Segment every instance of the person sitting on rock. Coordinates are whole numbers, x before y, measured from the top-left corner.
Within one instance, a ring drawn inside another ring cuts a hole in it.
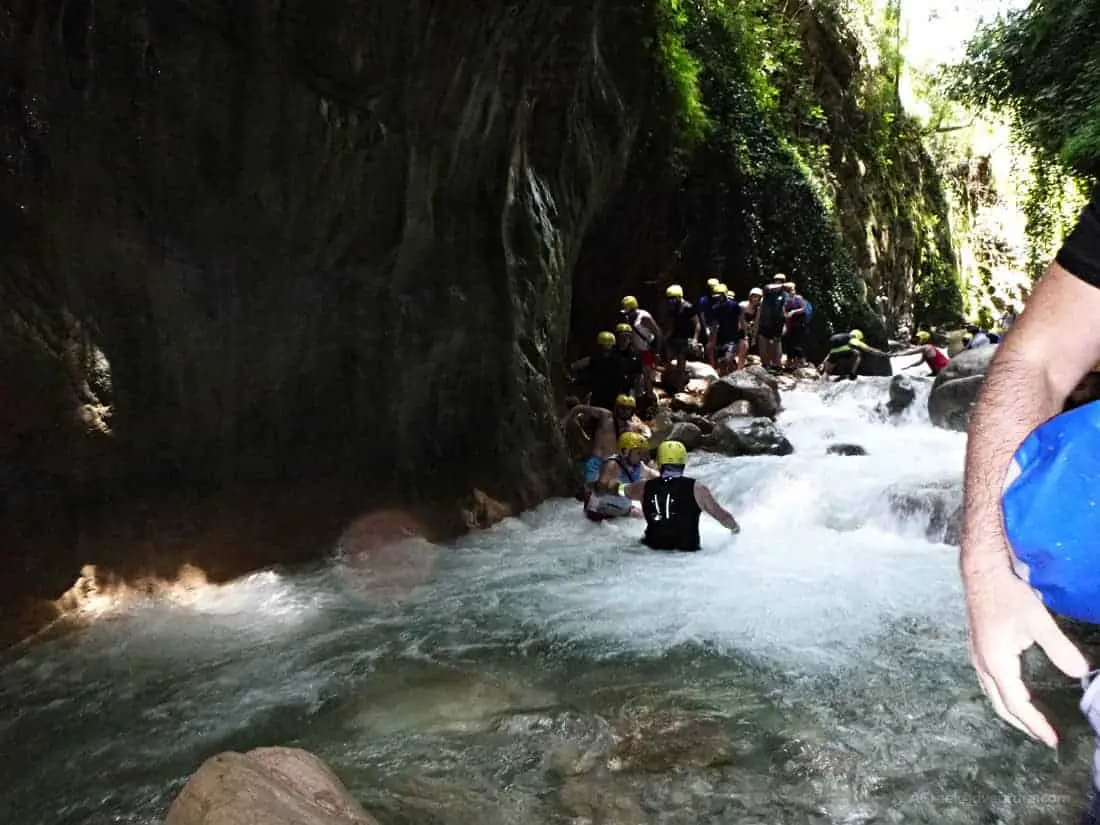
[[[931,334],[926,331],[919,331],[915,337],[916,345],[896,353],[894,357],[902,357],[917,354],[921,355],[920,359],[902,368],[909,369],[923,363],[928,366],[931,375],[936,376],[947,366],[949,359],[945,352],[931,342]]]
[[[724,284],[719,285],[724,292],[723,301],[715,306],[714,311],[715,365],[719,375],[724,375],[734,370],[743,368],[748,351],[748,342],[743,320],[743,304],[736,301],[735,295],[729,292]]]
[[[640,308],[636,296],[628,295],[622,298],[621,309],[624,320],[633,330],[633,346],[640,358],[650,388],[656,384],[655,357],[657,352],[662,349],[663,344],[661,328],[650,313]]]
[[[834,381],[856,379],[863,354],[868,353],[881,355],[885,357],[885,353],[865,343],[863,331],[854,328],[851,332],[834,334],[829,340],[830,350],[818,371],[824,376],[835,376]]]
[[[596,483],[605,460],[615,452],[618,439],[624,432],[641,432],[645,437],[649,437],[648,428],[639,420],[635,420],[636,402],[633,397],[623,394],[615,398],[612,410],[588,405],[576,405],[567,412],[562,422],[563,428],[573,420],[584,419],[591,429],[592,454],[583,462],[584,483],[586,490]]]
[[[619,492],[619,486],[644,479],[659,477],[659,472],[645,464],[649,449],[649,440],[638,432],[625,432],[618,438],[618,451],[604,460],[599,476],[592,488],[585,494],[584,511],[587,518],[593,521],[601,521],[605,519],[642,514],[635,510],[630,499]]]
[[[706,512],[733,533],[740,533],[740,528],[734,517],[717,503],[708,487],[701,482],[684,475],[687,459],[686,445],[678,441],[664,441],[657,448],[658,478],[634,481],[619,488],[624,496],[642,502],[642,510],[647,523],[642,542],[652,549],[658,550],[691,552],[700,550],[699,519],[701,512]]]
[[[685,300],[682,287],[674,283],[666,289],[665,300],[662,315],[662,331],[666,344],[666,360],[668,365],[681,372],[685,371],[688,358],[699,345],[701,326],[699,313],[691,303]]]

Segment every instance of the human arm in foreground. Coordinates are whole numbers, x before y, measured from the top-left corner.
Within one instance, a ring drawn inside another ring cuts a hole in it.
[[[1037,643],[1055,666],[1071,677],[1081,677],[1089,670],[1085,658],[1065,636],[1031,587],[1014,574],[1002,517],[1001,496],[1015,451],[1032,430],[1061,411],[1064,400],[1100,356],[1100,290],[1081,278],[1100,282],[1100,260],[1084,259],[1080,279],[1056,262],[1051,264],[1033,292],[1025,310],[995,354],[970,419],[964,483],[964,518],[960,557],[970,633],[970,653],[982,687],[998,714],[1007,722],[1054,748],[1059,738],[1047,719],[1036,709],[1021,676],[1021,653]],[[1077,260],[1063,252],[1059,260]],[[1093,244],[1100,250],[1100,232]]]

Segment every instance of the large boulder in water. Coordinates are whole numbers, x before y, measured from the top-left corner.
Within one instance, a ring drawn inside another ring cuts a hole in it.
[[[332,771],[317,757],[303,750],[273,747],[255,749],[247,753],[225,752],[208,759],[187,783],[169,809],[164,825],[378,825],[377,821],[363,810]]]
[[[991,345],[971,350],[965,350],[954,357],[935,379],[928,400],[928,411],[931,422],[938,427],[964,432],[968,427],[971,407],[976,400],[989,365],[999,345]]]
[[[755,416],[774,419],[782,406],[778,389],[770,375],[766,378],[760,375],[760,371],[745,369],[730,374],[712,383],[703,398],[703,410],[707,413],[713,413],[723,409],[738,401],[746,401],[750,405]]]
[[[733,456],[744,456],[767,455],[784,456],[793,453],[794,447],[770,418],[734,418],[730,417],[718,424],[710,435],[703,438],[699,446],[707,450]]]
[[[889,357],[872,353],[864,353],[861,359],[857,374],[861,376],[871,376],[888,377],[893,375],[893,367]]]
[[[888,411],[892,414],[898,414],[908,408],[915,398],[916,394],[916,385],[911,377],[903,374],[897,374],[891,380],[889,386],[889,400],[887,406]]]

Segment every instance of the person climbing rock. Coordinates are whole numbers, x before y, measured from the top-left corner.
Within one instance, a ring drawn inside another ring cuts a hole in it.
[[[673,283],[666,290],[662,318],[663,327],[662,331],[666,344],[666,359],[669,365],[678,370],[684,370],[689,357],[699,344],[701,325],[699,314],[694,305],[684,299],[683,288]]]
[[[863,353],[871,353],[886,356],[884,352],[865,343],[863,331],[854,328],[851,332],[834,334],[829,340],[830,350],[818,371],[824,376],[835,376],[834,381],[845,380],[856,380]]]
[[[686,445],[678,441],[665,441],[657,448],[658,478],[633,482],[622,487],[623,494],[629,498],[641,501],[647,524],[642,542],[653,549],[692,552],[700,549],[699,519],[701,512],[706,512],[733,533],[740,533],[740,528],[735,518],[717,503],[708,487],[701,482],[684,475],[687,459]]]
[[[635,419],[636,401],[632,396],[620,395],[615,398],[612,410],[588,405],[576,405],[568,411],[561,422],[564,428],[570,421],[581,419],[586,430],[591,428],[592,453],[582,464],[585,489],[590,488],[597,480],[605,459],[615,452],[619,437],[626,432],[640,432],[648,438],[649,433],[643,432],[642,422]]]
[[[651,314],[645,310],[641,309],[635,296],[627,295],[621,299],[621,311],[625,322],[631,326],[634,334],[633,342],[634,348],[640,358],[648,382],[651,387],[656,384],[656,353],[661,350],[663,345],[661,328]]]
[[[726,305],[728,299],[726,285],[716,281],[710,288],[710,295],[700,299],[699,304],[700,308],[699,315],[702,321],[706,355],[708,363],[717,370],[717,314],[722,307]]]
[[[1024,309],[993,356],[970,417],[964,483],[964,513],[959,563],[966,601],[971,658],[981,687],[996,713],[1007,723],[1054,749],[1059,734],[1036,706],[1023,680],[1022,653],[1037,645],[1065,676],[1083,681],[1081,707],[1100,738],[1100,719],[1096,718],[1096,681],[1088,681],[1090,663],[1058,625],[1052,613],[1091,623],[1100,622],[1100,555],[1095,548],[1100,529],[1100,508],[1095,506],[1100,480],[1096,451],[1100,445],[1100,405],[1090,404],[1062,414],[1067,396],[1100,358],[1100,203],[1100,186],[1032,292]],[[1093,796],[1083,822],[1100,822],[1100,746],[1094,755]]]
[[[796,283],[787,281],[782,285],[786,298],[784,304],[784,314],[785,324],[782,336],[782,345],[781,350],[787,354],[787,368],[794,370],[804,365],[804,352],[808,341],[809,331],[808,301],[796,291]]]
[[[608,518],[622,517],[637,514],[630,499],[619,492],[619,486],[643,479],[659,477],[659,473],[644,463],[649,451],[648,439],[636,432],[624,432],[618,439],[618,451],[604,460],[599,476],[593,486],[586,494],[584,508],[585,516],[593,521],[601,521]]]
[[[895,353],[894,357],[902,357],[917,354],[921,355],[920,359],[902,368],[903,370],[918,366],[923,363],[928,367],[932,376],[936,376],[947,366],[949,359],[944,351],[932,343],[931,334],[926,331],[918,331],[915,337],[915,345],[909,348]]]
[[[758,329],[759,352],[763,366],[772,371],[780,369],[782,365],[782,339],[785,323],[784,313],[787,296],[783,288],[785,276],[777,274],[773,282],[767,285],[759,308],[757,321]]]
[[[604,331],[597,334],[597,350],[593,355],[580,359],[569,366],[577,382],[589,390],[589,406],[611,409],[618,395],[633,390],[631,382],[636,376],[630,374],[634,365],[616,349],[616,336],[612,332]],[[640,373],[640,360],[637,367]]]
[[[743,304],[736,301],[734,296],[727,291],[723,301],[714,307],[715,366],[721,376],[734,370],[743,368],[748,351],[748,342],[743,323]]]

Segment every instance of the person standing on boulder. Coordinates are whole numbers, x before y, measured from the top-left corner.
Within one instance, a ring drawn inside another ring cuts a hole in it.
[[[714,329],[716,366],[720,375],[728,374],[733,369],[742,369],[748,349],[747,338],[743,322],[743,304],[736,301],[732,294],[726,294],[726,299],[714,308]]]
[[[1036,645],[1065,676],[1081,680],[1083,695],[1079,706],[1100,738],[1100,682],[1085,656],[1060,629],[1051,612],[1090,623],[1100,623],[1100,558],[1095,537],[1100,534],[1100,509],[1096,505],[1100,468],[1096,460],[1100,405],[1092,404],[1061,414],[1067,397],[1100,357],[1100,190],[1097,186],[1074,228],[1036,285],[1024,309],[993,356],[970,418],[964,479],[963,529],[959,561],[967,609],[970,654],[980,685],[998,715],[1010,725],[1053,748],[1058,745],[1058,733],[1035,705],[1022,677],[1021,654]],[[1083,822],[1100,823],[1100,746],[1093,757],[1093,799]]]
[[[650,313],[640,308],[636,296],[628,295],[622,298],[621,309],[625,322],[631,326],[634,334],[633,345],[640,358],[650,388],[656,384],[655,355],[663,346],[661,328]]]
[[[760,304],[757,321],[760,354],[763,366],[770,371],[778,371],[782,365],[782,339],[785,323],[784,310],[787,297],[783,288],[784,276],[779,273],[765,289],[763,298]]]
[[[762,288],[755,287],[750,290],[748,299],[740,304],[742,312],[742,324],[746,334],[744,353],[741,360],[742,366],[750,350],[757,345],[757,324],[760,304],[764,294]]]
[[[796,291],[796,284],[788,281],[783,284],[783,290],[786,296],[784,306],[785,327],[782,334],[781,349],[787,353],[787,368],[792,370],[804,366],[804,354],[809,335],[808,301]]]
[[[666,289],[666,299],[663,314],[663,335],[667,343],[667,364],[683,372],[690,353],[698,346],[701,327],[699,313],[691,303],[684,299],[683,288],[674,283]]]
[[[702,512],[708,513],[732,533],[740,533],[740,527],[734,517],[717,503],[708,487],[703,483],[684,475],[687,459],[686,445],[678,441],[665,441],[657,447],[657,460],[660,474],[659,478],[634,482],[621,487],[620,492],[629,498],[641,501],[647,524],[642,542],[654,550],[692,552],[700,550],[699,519]]]

